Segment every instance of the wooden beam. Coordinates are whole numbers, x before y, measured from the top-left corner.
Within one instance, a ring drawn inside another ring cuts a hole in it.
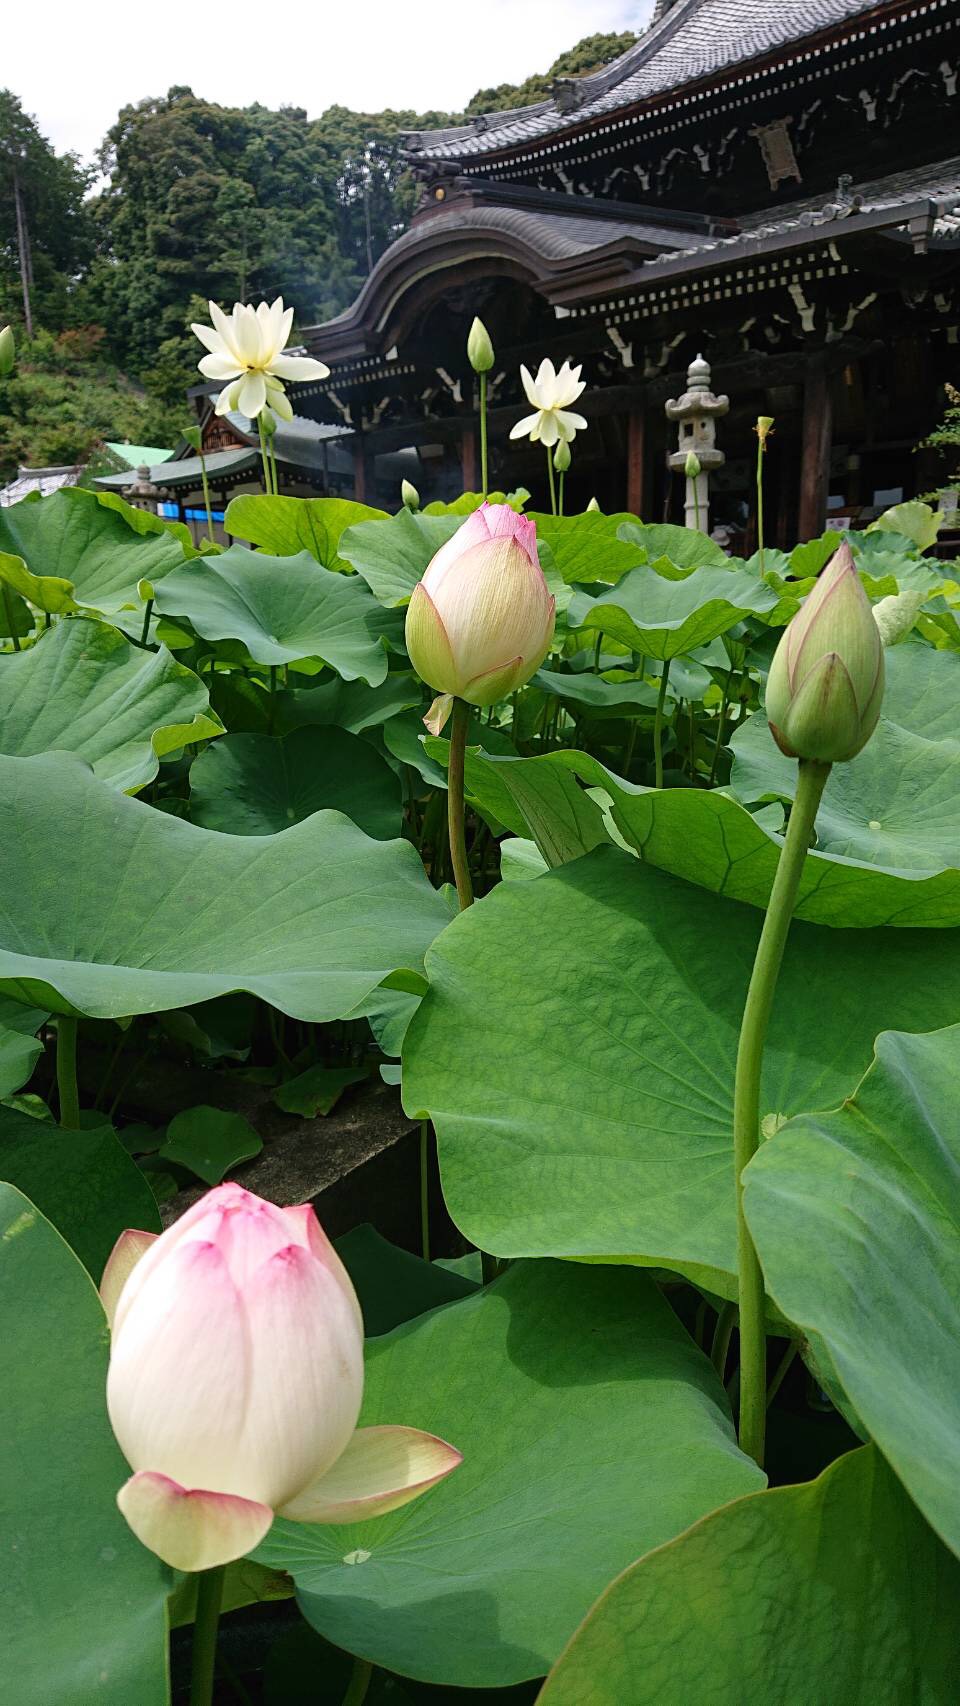
[[[463,489],[466,493],[480,490],[477,469],[477,436],[474,424],[472,420],[464,422],[461,432],[461,458]]]
[[[819,536],[825,527],[829,488],[832,435],[832,402],[829,376],[824,355],[819,352],[810,358],[805,376],[803,406],[798,534],[800,542]]]
[[[626,508],[632,514],[642,518],[645,496],[644,465],[645,457],[645,419],[642,407],[634,407],[629,410],[627,420],[626,489]]]

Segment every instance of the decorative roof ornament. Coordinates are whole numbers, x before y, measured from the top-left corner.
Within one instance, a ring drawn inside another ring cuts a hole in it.
[[[565,114],[576,111],[584,102],[584,91],[580,84],[580,78],[556,77],[551,84],[551,94],[554,104],[559,112]]]

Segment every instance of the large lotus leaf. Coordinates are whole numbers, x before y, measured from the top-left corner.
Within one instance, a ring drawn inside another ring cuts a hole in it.
[[[748,571],[708,565],[672,580],[648,565],[631,571],[613,588],[602,592],[593,600],[581,592],[570,606],[570,624],[603,631],[647,657],[668,659],[694,649],[733,627],[747,615],[770,614],[779,602],[774,590]]]
[[[341,542],[341,554],[363,579],[381,605],[395,607],[406,604],[432,558],[440,548],[463,524],[463,517],[414,514],[404,508],[385,521],[362,521],[348,529]]]
[[[956,1552],[960,1547],[960,1025],[920,1035],[886,1032],[877,1039],[875,1060],[854,1094],[833,1112],[802,1115],[790,1121],[749,1167],[748,1215],[775,1300],[804,1328],[824,1341],[845,1392],[929,1521]]]
[[[49,754],[27,759],[0,758],[0,993],[54,1009],[114,1018],[190,1005],[237,989],[248,990],[293,1016],[318,1022],[344,1016],[388,977],[396,986],[420,989],[423,950],[450,917],[443,898],[431,888],[410,843],[372,841],[338,812],[321,812],[275,836],[256,838],[218,834],[164,814],[100,781],[75,756]]]
[[[111,495],[99,495],[80,488],[65,488],[38,500],[27,499],[0,512],[0,554],[0,575],[40,609],[58,612],[84,607],[111,615],[140,602],[137,589],[142,579],[154,584],[184,561],[184,548],[190,538],[185,528],[168,526],[154,515],[135,509]],[[25,570],[10,565],[22,558]]]
[[[629,517],[622,521],[618,531],[620,540],[640,549],[642,553],[641,561],[649,563],[666,562],[672,569],[684,573],[703,566],[729,567],[729,560],[721,546],[701,531],[671,524],[644,523]]]
[[[269,556],[237,546],[217,555],[187,563],[167,577],[154,591],[157,611],[188,620],[197,633],[210,640],[231,639],[241,641],[257,664],[276,665],[320,657],[348,681],[359,677],[374,687],[385,679],[388,667],[385,635],[393,626],[367,590],[353,577],[323,568],[307,551],[291,556]]]
[[[134,1536],[116,1506],[116,1491],[130,1473],[111,1434],[104,1401],[109,1338],[103,1311],[90,1277],[49,1222],[12,1184],[0,1184],[0,1311],[4,1324],[4,1377],[0,1387],[0,1520],[5,1538],[3,1660],[4,1693],[14,1706],[168,1706],[165,1599],[172,1585],[169,1571]]]
[[[585,512],[574,516],[560,517],[544,514],[535,514],[538,539],[546,541],[551,548],[555,566],[566,583],[615,582],[631,569],[648,560],[645,549],[618,532],[623,523],[636,525],[635,518],[624,511],[608,515],[597,512]]]
[[[614,829],[643,860],[728,897],[761,907],[766,905],[783,845],[777,835],[726,793],[689,789],[654,790],[626,782],[584,752],[559,751],[517,760],[471,750],[467,755],[466,782],[471,799],[516,835],[533,837],[551,865],[576,857],[602,839],[617,839],[607,823],[603,835],[584,836],[584,826],[597,825],[601,816],[595,793],[590,803],[572,778],[578,775],[591,790],[602,789],[610,800]],[[955,866],[926,875],[923,870],[892,870],[830,853],[810,851],[805,862],[795,911],[798,918],[835,927],[950,927],[960,924],[960,871]],[[448,744],[427,738],[426,749],[438,755]],[[860,760],[839,768],[855,771]]]
[[[951,1706],[956,1697],[960,1566],[936,1539],[874,1448],[867,1446],[838,1459],[815,1482],[747,1495],[715,1511],[678,1539],[634,1564],[606,1589],[562,1656],[538,1697],[538,1706],[755,1706],[906,1706]]]
[[[367,835],[386,840],[400,834],[402,810],[400,781],[387,763],[369,743],[337,726],[300,728],[280,738],[258,733],[229,735],[195,759],[190,774],[192,820],[210,829],[241,835],[268,835],[281,831],[323,809],[336,809],[352,819]]]
[[[935,543],[944,520],[944,515],[919,500],[909,500],[886,509],[867,529],[868,533],[887,532],[908,538],[919,551],[926,551]]]
[[[0,666],[0,752],[16,757],[55,750],[74,752],[88,760],[97,775],[123,790],[140,788],[157,774],[160,757],[187,744],[222,734],[222,723],[210,710],[207,690],[195,674],[179,663],[162,647],[156,652],[134,647],[117,629],[94,619],[78,617],[60,622],[29,649],[6,658]]]
[[[579,714],[592,718],[612,718],[635,717],[642,711],[651,712],[655,710],[659,690],[645,681],[631,678],[615,681],[606,680],[590,671],[563,673],[549,671],[541,668],[532,679],[534,685],[576,707]]]
[[[341,498],[301,498],[264,494],[242,494],[229,502],[224,521],[225,531],[232,536],[247,540],[263,551],[276,556],[294,555],[306,551],[327,568],[343,571],[349,567],[339,554],[340,538],[347,528],[362,521],[386,518],[386,512],[355,501]]]
[[[735,1445],[722,1392],[707,1363],[646,1275],[550,1263],[518,1266],[481,1293],[413,1321],[369,1345],[362,1423],[404,1422],[439,1434],[462,1450],[464,1462],[446,1482],[422,1499],[382,1519],[337,1529],[276,1522],[257,1559],[293,1573],[304,1614],[330,1640],[402,1674],[458,1686],[495,1687],[544,1673],[602,1586],[640,1550],[660,1545],[719,1503],[755,1488],[762,1477]]]
[[[43,1045],[33,1034],[0,1023],[0,1099],[8,1097],[20,1090],[29,1080],[43,1051]]]
[[[856,761],[833,766],[817,819],[817,843],[822,850],[894,871],[937,871],[954,868],[960,860],[960,733],[955,712],[960,699],[960,656],[911,643],[888,651],[889,686],[878,728]],[[731,790],[749,805],[775,798],[792,800],[796,785],[797,764],[783,756],[772,739],[764,716],[751,717],[732,736]]]
[[[736,1263],[732,1160],[732,1096],[739,1023],[761,926],[756,911],[682,883],[614,848],[603,848],[532,881],[504,884],[453,922],[426,957],[430,989],[412,1020],[403,1045],[403,1100],[410,1116],[434,1119],[446,1200],[455,1222],[477,1245],[498,1255],[631,1258],[705,1278],[713,1290],[732,1295]],[[764,1059],[761,1112],[767,1118],[835,1104],[870,1059],[874,1037],[887,1024],[918,1031],[960,1018],[959,932],[835,931],[796,922],[791,929]]]
[[[130,1227],[159,1232],[161,1227],[155,1199],[146,1178],[106,1121],[97,1129],[64,1130],[13,1109],[0,1107],[0,1176],[26,1194],[56,1228],[98,1284],[109,1254],[123,1230]]]

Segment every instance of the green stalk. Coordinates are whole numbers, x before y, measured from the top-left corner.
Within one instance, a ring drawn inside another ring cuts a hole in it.
[[[62,1128],[79,1129],[80,1117],[76,1062],[78,1021],[76,1016],[63,1015],[57,1020],[56,1071],[59,1100],[60,1124]]]
[[[429,1121],[423,1120],[420,1125],[420,1200],[421,1222],[421,1251],[423,1259],[427,1262],[431,1261],[430,1248],[429,1217]]]
[[[764,527],[763,504],[763,463],[765,446],[763,437],[758,434],[758,443],[756,473],[758,547],[759,571],[760,575],[764,575]]]
[[[737,1307],[735,1303],[727,1302],[722,1306],[717,1318],[710,1352],[711,1360],[719,1378],[723,1383],[730,1341],[737,1316]]]
[[[471,905],[474,899],[466,849],[464,781],[466,740],[471,707],[463,700],[455,696],[453,706],[448,777],[448,830],[450,854],[461,912]]]
[[[694,501],[695,521],[695,527],[697,531],[701,531],[700,520],[699,481],[699,475],[692,480]]]
[[[140,642],[142,647],[146,647],[148,643],[149,629],[153,608],[154,599],[150,598],[146,601],[144,619]]]
[[[216,1657],[217,1634],[224,1587],[225,1565],[199,1573],[197,1580],[197,1601],[193,1640],[190,1706],[212,1706]]]
[[[257,417],[263,477],[264,490],[267,495],[273,495],[273,486],[269,454],[263,424],[262,413]]]
[[[550,502],[552,515],[557,516],[557,505],[552,454],[550,447],[546,447],[546,453]]]
[[[350,1680],[341,1706],[362,1706],[366,1699],[374,1668],[371,1662],[359,1658],[355,1658]]]
[[[480,435],[481,473],[481,486],[483,499],[487,499],[488,489],[488,454],[487,431],[487,378],[486,373],[479,373],[479,413]]]
[[[201,449],[198,453],[201,467],[201,477],[207,518],[208,534],[211,543],[215,542],[214,528],[207,476],[205,458]]]
[[[730,689],[734,673],[734,665],[730,666],[723,689],[722,700],[708,781],[708,786],[713,788],[721,747],[722,749],[726,717],[729,704]]]
[[[21,648],[20,640],[17,633],[13,607],[10,596],[10,590],[6,582],[0,582],[2,593],[5,617],[13,642],[14,651],[20,652]]]
[[[655,765],[655,785],[659,790],[663,785],[662,733],[664,706],[669,676],[670,660],[666,659],[662,664],[660,683],[656,708],[653,734]]]
[[[831,765],[800,759],[796,794],[765,916],[741,1024],[734,1093],[734,1152],[736,1185],[740,1359],[739,1437],[741,1449],[763,1465],[766,1409],[766,1343],[764,1289],[761,1268],[743,1211],[743,1172],[760,1144],[760,1087],[763,1052],[778,976],[804,864]]]
[[[562,518],[564,513],[564,484],[565,474],[562,470],[559,472],[558,485],[558,516]]]

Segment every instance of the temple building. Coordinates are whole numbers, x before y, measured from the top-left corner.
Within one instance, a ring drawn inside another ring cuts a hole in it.
[[[529,487],[540,508],[546,499],[543,447],[508,442],[509,427],[529,410],[520,384],[520,362],[534,369],[543,355],[580,364],[587,388],[576,407],[589,421],[577,438],[567,488],[571,508],[595,496],[604,510],[628,509],[648,519],[682,519],[683,481],[666,466],[676,440],[663,406],[685,390],[688,365],[702,352],[731,407],[719,431],[727,459],[712,481],[713,515],[749,543],[749,500],[758,413],[776,417],[768,458],[768,511],[782,544],[821,532],[827,518],[861,525],[879,508],[936,484],[939,461],[916,447],[943,414],[945,380],[960,384],[960,0],[659,0],[648,30],[628,52],[594,75],[557,81],[551,100],[403,139],[421,193],[411,227],[380,257],[350,310],[302,333],[306,348],[332,368],[328,381],[294,388],[298,413],[350,432],[356,497],[395,508],[399,452],[424,501],[478,486],[474,383],[464,352],[467,328],[477,313],[491,332],[497,359],[491,378],[491,484]]]

